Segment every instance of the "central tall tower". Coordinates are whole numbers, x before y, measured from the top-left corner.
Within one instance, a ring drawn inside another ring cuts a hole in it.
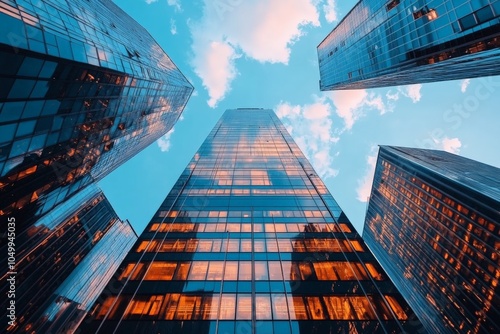
[[[82,325],[81,332],[120,333],[369,333],[419,332],[421,325],[382,270],[310,164],[272,110],[254,109],[227,110],[195,155],[126,258]]]

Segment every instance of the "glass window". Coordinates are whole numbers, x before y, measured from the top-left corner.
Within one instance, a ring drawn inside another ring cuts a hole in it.
[[[303,298],[300,296],[292,296],[288,295],[287,297],[289,310],[290,312],[290,319],[295,320],[306,320],[308,319],[307,315],[306,306],[305,306]]]
[[[284,320],[288,319],[288,313],[287,302],[284,294],[274,294],[270,297],[272,297],[272,309],[273,319],[278,320]]]
[[[8,96],[9,99],[21,98],[25,99],[29,97],[32,90],[34,86],[36,81],[35,80],[17,79],[16,79],[13,86],[12,87]]]
[[[168,294],[166,295],[165,306],[165,315],[164,319],[167,320],[173,320],[179,303],[180,295],[175,293],[173,294]]]
[[[207,271],[208,267],[208,261],[195,261],[191,267],[191,268],[190,272],[188,276],[188,280],[205,280],[206,278]]]
[[[263,261],[255,261],[255,280],[269,280],[269,277],[267,269],[267,262]]]
[[[180,320],[193,320],[193,313],[195,309],[199,309],[201,301],[201,296],[181,295],[178,303],[177,308],[175,315],[175,319]]]
[[[16,131],[16,124],[10,124],[6,125],[1,125],[0,128],[0,143],[4,143],[9,142],[13,140],[15,131]]]
[[[347,297],[328,296],[324,296],[323,299],[325,303],[329,316],[330,320],[354,320],[355,318],[352,308]]]
[[[266,294],[257,294],[256,297],[256,319],[259,320],[270,320],[271,318],[271,305],[270,296]]]
[[[408,317],[398,302],[393,296],[385,295],[385,297],[391,308],[396,315],[399,320],[406,320],[409,318]]]
[[[177,265],[173,262],[166,262],[154,261],[148,270],[144,279],[147,280],[171,280],[174,274]]]
[[[219,301],[219,296],[214,295],[212,296],[204,296],[201,308],[202,319],[205,320],[217,320]]]
[[[237,306],[236,319],[241,320],[248,320],[252,319],[252,304],[251,295],[247,294],[238,294],[237,302]]]
[[[189,262],[180,262],[177,267],[177,271],[173,279],[176,280],[186,280],[188,276],[188,274],[190,267],[191,263]]]
[[[322,320],[326,319],[326,317],[320,297],[315,296],[313,297],[304,297],[305,301],[306,301],[307,309],[310,319],[315,320]]]
[[[279,261],[268,261],[269,273],[270,280],[279,280],[279,281],[283,280],[283,277],[281,269],[281,265]]]
[[[237,280],[238,274],[238,262],[236,261],[226,261],[226,263],[224,275],[224,280]]]
[[[29,57],[25,57],[23,63],[19,69],[18,74],[18,76],[22,76],[37,77],[44,63],[44,61],[40,59]]]
[[[207,278],[207,280],[220,280],[222,279],[223,267],[224,263],[221,261],[210,261]],[[196,266],[196,261],[195,264]]]
[[[239,264],[239,271],[238,280],[251,280],[252,278],[252,262],[248,261],[240,261]]]
[[[234,320],[235,318],[236,294],[223,294],[221,300],[220,311],[220,315],[219,319],[224,320]]]

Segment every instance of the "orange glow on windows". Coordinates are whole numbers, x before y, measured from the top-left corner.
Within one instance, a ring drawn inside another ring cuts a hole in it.
[[[278,320],[288,319],[288,311],[287,302],[284,294],[273,294],[272,296],[271,294],[272,304],[272,309],[273,319]]]
[[[171,280],[174,274],[177,265],[173,262],[166,262],[155,261],[151,265],[146,274],[144,280]]]
[[[251,295],[243,294],[238,294],[236,311],[236,316],[238,320],[248,320],[252,319],[252,297]]]
[[[224,320],[234,320],[235,316],[236,296],[235,294],[223,294],[221,300],[220,311],[220,315],[219,319]]]
[[[262,294],[262,295],[257,294],[256,297],[256,319],[259,320],[270,320],[271,318],[271,305],[270,296],[266,294]]]
[[[401,306],[400,305],[394,297],[387,295],[385,295],[385,297],[394,313],[395,313],[397,318],[400,320],[406,320],[409,318],[408,317]]]
[[[226,261],[226,263],[224,275],[224,280],[237,280],[238,274],[238,262],[236,261]]]

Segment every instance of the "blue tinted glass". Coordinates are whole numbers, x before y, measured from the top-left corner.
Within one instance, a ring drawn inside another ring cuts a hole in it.
[[[8,98],[28,98],[34,86],[36,81],[33,80],[17,79],[14,83],[8,96]]]
[[[25,118],[38,117],[40,114],[42,110],[44,103],[43,99],[42,101],[31,101],[27,102],[22,117]]]
[[[49,61],[45,61],[45,63],[39,75],[40,78],[50,78],[53,74],[57,66],[57,63]]]
[[[16,124],[7,124],[9,125],[4,125],[0,126],[0,143],[5,143],[10,141],[14,138],[14,134],[16,129]]]
[[[20,155],[26,153],[30,140],[30,138],[26,138],[26,139],[19,140],[15,142],[14,142],[13,146],[11,150],[10,157],[15,157]]]
[[[18,75],[22,76],[26,76],[37,77],[42,67],[44,62],[43,60],[30,57],[25,57],[25,58],[20,68],[19,67]]]
[[[0,114],[0,122],[4,122],[8,121],[17,120],[19,119],[23,111],[23,108],[25,104],[25,102],[5,102]]]
[[[485,22],[493,18],[494,16],[490,6],[487,6],[477,11],[476,12],[476,16],[479,23]]]
[[[35,86],[31,94],[31,98],[40,98],[44,97],[49,87],[49,82],[47,81],[38,81]]]
[[[33,133],[36,121],[32,120],[33,121],[27,121],[19,123],[19,126],[17,130],[16,136],[22,136]]]
[[[47,136],[47,134],[44,134],[33,137],[33,138],[30,145],[29,150],[30,151],[38,150],[44,146],[45,140]]]

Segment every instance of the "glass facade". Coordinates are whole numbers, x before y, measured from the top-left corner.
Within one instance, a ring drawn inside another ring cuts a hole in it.
[[[314,170],[272,110],[256,109],[237,109],[226,111],[193,158],[109,283],[116,292],[103,294],[79,328],[82,332],[117,333],[325,333],[388,333],[415,332],[422,329],[421,324],[390,281]]]
[[[317,46],[320,74],[320,90],[326,90],[370,88],[459,79],[500,74],[498,63],[500,59],[500,0],[361,0],[355,6],[328,36]]]
[[[441,151],[381,146],[379,153],[363,235],[364,240],[401,293],[430,333],[500,333],[500,302],[498,284],[500,277],[500,169]]]
[[[101,293],[112,275],[138,238],[128,221],[121,221],[101,191],[96,186],[92,185],[83,190],[63,204],[57,207],[23,233],[16,235],[16,268],[6,273],[2,271],[1,295],[7,296],[8,288],[6,278],[11,276],[11,272],[15,272],[15,298],[9,298],[15,301],[17,321],[15,326],[8,326],[5,321],[1,327],[8,332],[49,333],[67,332],[75,329],[92,304]],[[5,297],[2,301],[2,319],[8,319],[6,313],[8,301]]]
[[[41,216],[92,182],[98,180],[170,130],[180,116],[193,89],[191,85],[147,31],[110,1],[106,0],[96,1],[22,0],[16,1],[0,1],[0,114],[0,216],[14,215],[18,222],[17,230],[25,230]]]

